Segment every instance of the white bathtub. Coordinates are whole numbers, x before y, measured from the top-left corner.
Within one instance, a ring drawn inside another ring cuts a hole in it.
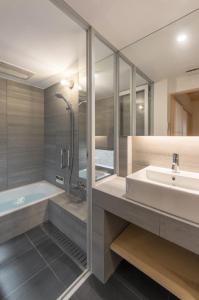
[[[66,192],[62,189],[57,187],[56,186],[45,181],[39,182],[12,189],[6,191],[0,192],[0,244],[23,233],[47,221],[48,219],[48,207],[49,199],[51,199],[57,195]]]
[[[34,204],[39,202],[53,197],[64,192],[64,190],[55,186],[55,185],[51,184],[46,181],[43,181],[35,183],[16,188],[1,192],[0,193],[0,217],[4,215],[15,211]]]

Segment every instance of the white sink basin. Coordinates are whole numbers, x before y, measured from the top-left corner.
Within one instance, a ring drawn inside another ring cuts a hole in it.
[[[181,171],[178,173],[174,173],[169,169],[150,166],[128,176],[127,175],[126,182],[126,198],[136,201],[154,208],[187,220],[194,222],[199,223],[199,173]]]

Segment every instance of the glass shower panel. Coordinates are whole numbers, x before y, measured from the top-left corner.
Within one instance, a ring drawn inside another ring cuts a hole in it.
[[[130,135],[130,92],[131,94],[130,87],[131,71],[131,67],[121,58],[119,58],[119,93],[120,113],[120,135],[122,136],[126,136]]]
[[[148,135],[149,128],[148,115],[148,99],[149,89],[148,82],[147,80],[137,73],[136,74],[136,135],[139,136],[144,136]]]
[[[95,107],[96,111],[95,116],[95,157],[96,181],[100,180],[113,174],[114,172],[114,54],[112,50],[96,37],[95,38],[95,103]]]
[[[1,61],[7,62],[7,75],[0,73],[0,135],[1,143],[9,146],[9,153],[0,154],[0,162],[4,164],[3,174],[0,178],[0,189],[18,188],[18,195],[12,199],[16,202],[12,209],[12,213],[20,216],[18,224],[20,230],[10,230],[9,224],[5,224],[5,233],[3,242],[10,244],[10,251],[14,253],[15,249],[15,243],[10,242],[10,238],[17,238],[22,249],[24,245],[23,239],[17,237],[19,233],[31,237],[34,231],[34,237],[31,244],[43,246],[37,249],[39,259],[45,256],[42,249],[48,249],[50,261],[56,256],[59,267],[47,273],[49,288],[46,288],[46,276],[42,275],[43,269],[37,271],[39,284],[31,290],[36,297],[24,297],[38,299],[41,294],[43,299],[57,299],[63,298],[62,294],[67,288],[71,291],[70,287],[87,268],[87,234],[87,229],[90,225],[90,218],[86,196],[86,175],[83,182],[80,178],[80,171],[87,172],[86,121],[86,107],[87,95],[86,74],[87,62],[86,57],[87,31],[81,27],[70,18],[68,12],[53,3],[58,1],[38,0],[21,1],[17,0],[0,1],[0,41],[1,55]],[[20,280],[15,282],[15,287],[24,296],[27,292],[26,278],[27,264],[23,258],[20,267]],[[9,269],[14,279],[19,276],[19,270],[13,265]],[[26,204],[33,204],[32,200],[39,201],[39,205],[35,202],[33,215],[31,207],[25,208]],[[7,291],[1,289],[1,299],[7,298]],[[8,290],[13,290],[13,283],[10,279],[8,285]],[[27,253],[27,261],[31,261],[33,253]],[[45,208],[49,213],[44,215],[41,211],[41,207]],[[30,210],[26,219],[24,216],[24,209]],[[6,29],[13,34],[6,34]],[[8,166],[15,165],[14,170]],[[45,201],[46,196],[51,201]],[[62,278],[67,273],[67,278]],[[7,121],[9,116],[9,125]]]
[[[79,113],[78,118],[79,116],[78,128],[79,148],[79,188],[83,190],[81,191],[86,191],[87,177],[87,95],[86,91],[81,91],[79,94]]]
[[[87,88],[86,65],[86,46],[85,39],[81,40],[83,41],[80,40],[79,49],[79,51],[81,51],[78,68],[79,68],[78,77],[78,113],[78,146],[79,144],[78,151],[79,152],[78,159],[79,165],[78,172],[79,176],[78,183],[78,188],[80,192],[81,198],[86,201],[86,196],[87,174],[87,98]]]

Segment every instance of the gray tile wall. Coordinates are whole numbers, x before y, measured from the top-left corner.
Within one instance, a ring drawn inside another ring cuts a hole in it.
[[[120,99],[120,135],[125,136],[129,136],[130,134],[130,96],[128,93],[127,95],[121,96]],[[136,135],[139,136],[143,136],[144,134],[144,110],[140,110],[139,107],[140,104],[144,105],[144,95],[143,91],[135,93],[137,94],[136,103]]]
[[[13,81],[0,79],[0,161],[0,188],[1,190],[18,186],[42,180],[44,178],[43,173],[43,159],[44,137],[44,98],[43,91],[37,88],[17,83]]]
[[[129,136],[130,132],[130,96],[129,94],[120,97],[120,135],[123,136]]]
[[[87,231],[86,230],[86,223],[81,220],[75,216],[74,216],[69,212],[54,202],[53,201],[49,201],[48,212],[48,218],[51,223],[52,223],[68,237],[85,252],[86,252],[86,240],[87,242],[86,235]]]
[[[96,129],[96,136],[106,136],[107,138],[107,143],[105,146],[103,142],[102,148],[101,146],[100,148],[100,144],[98,141],[98,148],[105,149],[103,148],[109,149],[113,149],[114,147],[114,99],[115,98],[111,97],[110,98],[100,99],[96,101],[96,125],[95,123]]]
[[[72,179],[72,184],[76,184],[79,176],[79,155],[78,132],[78,92],[75,88],[71,90],[58,84],[56,84],[44,90],[45,124],[45,169],[44,167],[45,175],[45,179],[52,183],[57,185],[56,182],[56,174],[65,178],[65,187],[67,190],[68,176],[68,168],[62,169],[60,167],[61,158],[60,156],[61,146],[68,149],[70,145],[70,115],[68,111],[66,111],[66,107],[65,103],[61,99],[57,99],[54,95],[58,92],[63,94],[70,102],[72,106],[75,113],[75,126],[74,157],[74,165]]]

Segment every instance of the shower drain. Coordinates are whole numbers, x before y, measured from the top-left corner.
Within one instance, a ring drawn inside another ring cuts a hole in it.
[[[42,228],[51,239],[61,248],[63,252],[71,258],[80,268],[83,272],[86,269],[87,265],[87,260],[86,253],[70,239],[63,233],[58,229],[51,223],[49,222],[47,222],[42,225]]]

